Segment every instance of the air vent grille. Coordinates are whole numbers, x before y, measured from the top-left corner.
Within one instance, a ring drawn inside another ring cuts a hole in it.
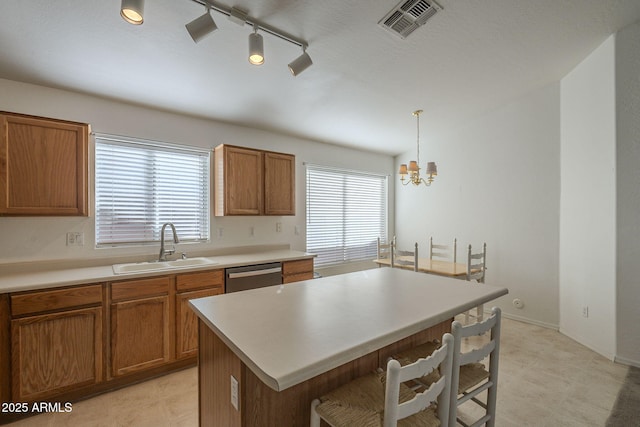
[[[404,39],[419,27],[423,25],[430,18],[435,15],[437,11],[442,8],[433,1],[421,0],[403,0],[380,21],[379,25],[394,34]]]

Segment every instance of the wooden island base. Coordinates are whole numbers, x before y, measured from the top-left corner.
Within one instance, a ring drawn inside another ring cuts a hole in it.
[[[275,391],[262,382],[202,320],[199,320],[199,426],[232,427],[247,427],[251,426],[296,427],[309,425],[310,405],[312,400],[344,384],[381,366],[386,366],[387,358],[397,352],[434,339],[441,339],[443,334],[450,331],[452,318],[402,340],[365,355],[357,359],[280,392]],[[231,386],[231,375],[238,381],[238,410],[232,405]]]

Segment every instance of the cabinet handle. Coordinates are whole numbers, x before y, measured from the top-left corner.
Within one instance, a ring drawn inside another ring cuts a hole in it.
[[[244,272],[234,273],[229,273],[227,277],[231,279],[245,277],[250,277],[263,275],[277,273],[281,272],[281,267],[272,268],[261,270],[256,270]]]

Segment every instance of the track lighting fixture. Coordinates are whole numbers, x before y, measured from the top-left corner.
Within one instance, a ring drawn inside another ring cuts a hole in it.
[[[218,28],[211,15],[211,9],[226,16],[231,20],[239,25],[249,24],[253,27],[253,31],[249,36],[249,62],[254,65],[262,65],[264,61],[264,44],[262,35],[258,34],[258,30],[302,48],[303,53],[289,64],[288,67],[293,76],[297,76],[313,64],[310,56],[306,53],[307,43],[304,41],[252,17],[244,10],[234,7],[229,7],[219,3],[215,0],[190,0],[193,2],[205,7],[207,12],[185,25],[188,32],[196,44]],[[121,0],[121,15],[123,19],[132,24],[139,25],[143,23],[144,0]]]
[[[121,11],[120,13],[123,19],[129,23],[135,25],[141,25],[143,22],[144,4],[144,0],[122,0],[121,5]]]
[[[303,46],[303,52],[300,56],[290,63],[289,62],[288,67],[293,76],[296,76],[305,70],[314,63],[313,62]]]
[[[263,39],[261,35],[257,33],[258,29],[255,25],[253,33],[249,35],[249,62],[254,65],[262,65],[264,62],[264,56]]]
[[[217,30],[217,26],[214,21],[210,13],[210,8],[207,4],[205,14],[204,14],[185,25],[188,32],[196,44],[197,43],[209,34]]]

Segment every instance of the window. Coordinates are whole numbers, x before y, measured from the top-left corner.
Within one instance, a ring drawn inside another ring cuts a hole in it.
[[[172,222],[176,228],[181,242],[198,242],[209,240],[209,181],[209,170],[210,154],[208,150],[96,134],[95,155],[95,169],[96,243],[97,247],[157,243],[160,239],[160,230],[163,223]]]
[[[307,207],[306,211],[307,239],[306,251],[318,254],[315,265],[323,266],[364,259],[375,259],[377,254],[377,237],[386,240],[387,228],[387,176],[307,164]]]

